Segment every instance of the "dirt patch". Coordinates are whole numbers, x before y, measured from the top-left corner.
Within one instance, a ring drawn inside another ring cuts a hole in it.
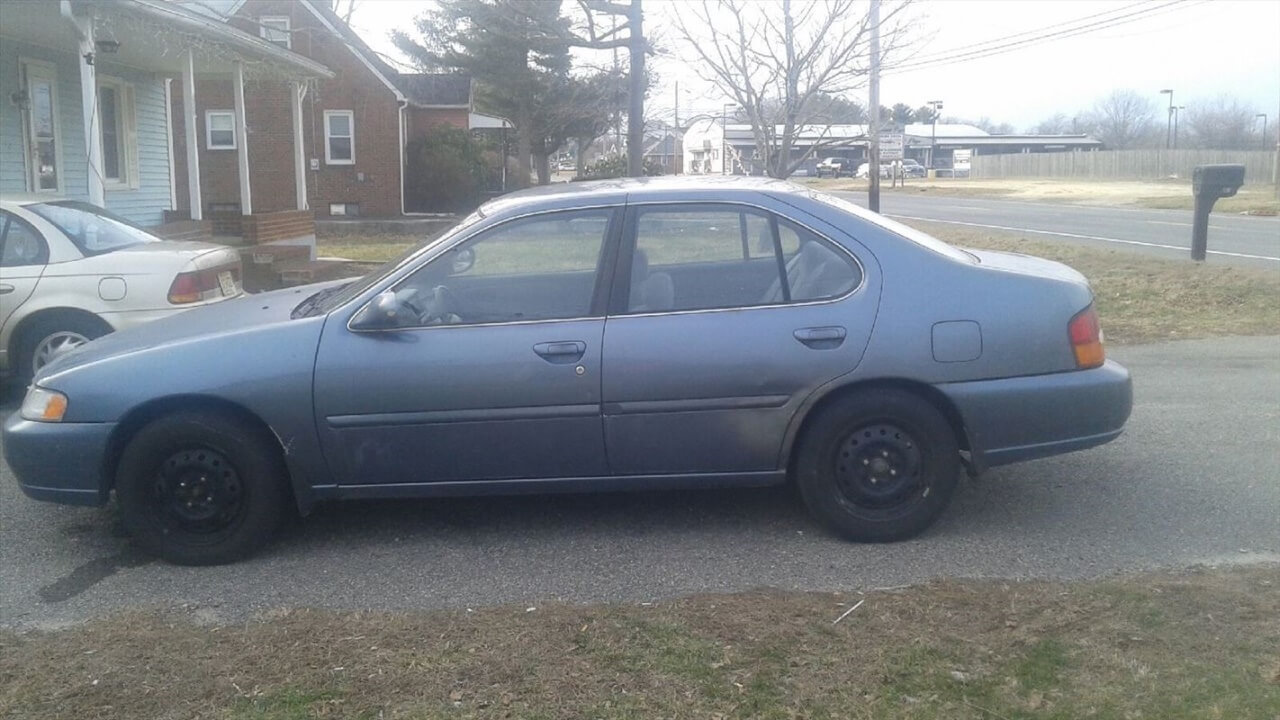
[[[760,592],[696,597],[651,605],[516,607],[408,614],[281,610],[242,624],[213,627],[183,615],[131,614],[58,631],[0,632],[0,715],[11,718],[476,718],[1069,718],[1274,718],[1280,709],[1280,567],[1253,567],[1150,575],[1079,583],[947,581],[902,590],[837,593]]]

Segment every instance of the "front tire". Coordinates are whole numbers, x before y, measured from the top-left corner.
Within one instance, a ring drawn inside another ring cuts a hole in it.
[[[243,559],[269,542],[286,507],[286,473],[277,447],[227,414],[216,412],[183,412],[161,418],[142,428],[127,445],[117,468],[116,489],[123,524],[140,548],[169,562],[181,565],[216,565]]]
[[[27,383],[47,364],[60,355],[111,332],[111,328],[96,317],[62,313],[39,318],[31,325],[22,329],[16,349],[16,372],[21,381]]]
[[[917,395],[897,390],[877,389],[841,398],[819,411],[799,443],[795,467],[797,484],[807,508],[820,520],[843,538],[863,542],[888,542],[914,537],[930,526],[948,506],[957,483],[960,466],[959,449],[950,424],[937,409]]]

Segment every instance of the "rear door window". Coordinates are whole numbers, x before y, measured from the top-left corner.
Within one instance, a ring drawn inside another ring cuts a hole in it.
[[[630,225],[633,235],[629,284],[625,313],[644,313],[753,307],[836,298],[853,290],[861,281],[861,269],[843,250],[809,230],[763,210],[742,206],[714,204],[665,205],[636,207]]]

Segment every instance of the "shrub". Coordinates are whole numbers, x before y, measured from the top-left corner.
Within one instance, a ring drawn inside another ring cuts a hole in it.
[[[465,130],[445,125],[436,125],[409,142],[406,149],[405,188],[407,209],[416,212],[468,212],[480,204],[488,187],[491,171],[482,146]]]
[[[577,180],[592,180],[625,177],[627,173],[627,156],[620,154],[615,154],[602,157],[592,164],[584,169],[584,174],[573,179]],[[643,165],[643,173],[647,176],[655,176],[663,174],[663,167],[645,161]]]

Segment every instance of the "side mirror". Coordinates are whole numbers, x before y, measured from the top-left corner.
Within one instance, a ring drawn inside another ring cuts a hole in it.
[[[394,290],[386,290],[378,295],[355,316],[351,323],[351,328],[359,330],[375,330],[399,327],[404,310]]]
[[[464,273],[473,267],[475,262],[475,252],[473,248],[464,248],[453,253],[452,263],[450,269],[450,274],[453,275]]]

